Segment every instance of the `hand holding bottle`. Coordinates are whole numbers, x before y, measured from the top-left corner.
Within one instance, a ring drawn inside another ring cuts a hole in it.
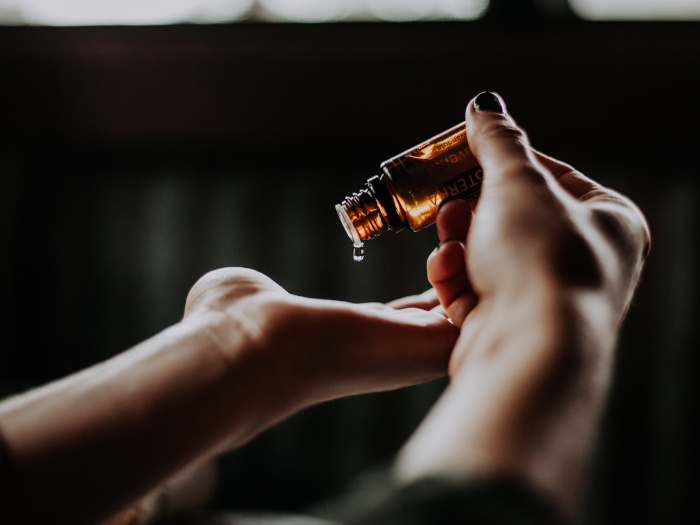
[[[627,309],[649,247],[649,230],[643,215],[630,200],[590,180],[571,167],[532,150],[525,134],[505,111],[501,99],[487,92],[470,102],[465,115],[470,146],[484,173],[481,195],[473,213],[468,203],[456,201],[443,204],[437,222],[441,245],[428,259],[428,274],[445,310],[462,331],[450,361],[451,385],[403,451],[398,472],[404,481],[426,476],[468,477],[505,474],[525,480],[551,499],[563,513],[572,509],[591,446],[611,370],[618,329]]]
[[[498,111],[501,100],[494,95],[484,94],[488,108],[480,110],[474,102],[469,105],[466,117],[470,145],[486,174],[476,213],[462,201],[447,202],[442,208],[436,225],[441,243],[428,260],[428,275],[450,317],[463,330],[458,351],[452,356],[451,371],[456,373],[467,354],[459,349],[469,347],[465,340],[476,335],[478,328],[493,303],[514,305],[534,298],[548,300],[565,293],[581,296],[601,296],[610,311],[605,318],[615,332],[628,306],[649,247],[649,230],[643,215],[629,199],[596,183],[571,167],[532,149],[524,132],[516,126],[511,117]]]

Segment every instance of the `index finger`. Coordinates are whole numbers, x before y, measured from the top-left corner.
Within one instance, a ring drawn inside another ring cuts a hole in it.
[[[439,305],[437,293],[434,288],[431,288],[418,295],[414,295],[396,299],[387,303],[386,306],[398,310],[409,308],[418,308],[424,310],[430,310]]]

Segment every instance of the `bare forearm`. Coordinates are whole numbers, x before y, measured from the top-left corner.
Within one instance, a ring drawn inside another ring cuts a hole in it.
[[[245,365],[231,366],[231,359],[225,359],[212,338],[200,327],[184,323],[172,327],[118,357],[93,368],[25,395],[7,401],[0,406],[0,424],[8,446],[12,469],[4,502],[7,512],[19,513],[24,521],[42,523],[42,517],[73,523],[94,523],[137,499],[190,463],[215,451],[224,439],[243,441],[257,430],[249,413],[254,403],[241,402],[240,397],[255,394],[254,384],[247,384]]]
[[[498,94],[484,92],[471,101],[466,110],[466,126],[470,148],[483,170],[481,193],[475,210],[459,199],[443,204],[436,223],[441,243],[428,260],[428,275],[448,314],[462,329],[450,361],[451,385],[400,455],[396,473],[403,482],[430,475],[465,478],[494,474],[512,475],[531,485],[566,514],[572,510],[589,457],[609,378],[616,336],[649,248],[649,229],[641,212],[626,198],[596,183],[569,165],[532,150],[525,132],[517,126]]]
[[[443,376],[456,334],[454,326],[440,314],[413,308],[398,310],[292,296],[264,275],[241,268],[228,268],[208,273],[197,282],[186,299],[185,320],[124,354],[90,370],[0,404],[0,430],[6,437],[12,470],[9,484],[12,494],[0,492],[0,516],[21,513],[22,521],[32,523],[95,523],[137,501],[184,467],[227,448],[236,447],[279,420],[308,405],[342,396],[396,388]]]
[[[575,295],[543,304],[531,303],[528,310],[503,311],[489,317],[500,322],[483,330],[471,346],[459,373],[431,413],[401,453],[397,466],[398,479],[408,482],[423,477],[472,478],[487,475],[508,475],[521,479],[545,495],[565,514],[572,511],[588,460],[607,381],[608,363],[602,363],[614,342],[614,328],[606,319],[605,302]]]

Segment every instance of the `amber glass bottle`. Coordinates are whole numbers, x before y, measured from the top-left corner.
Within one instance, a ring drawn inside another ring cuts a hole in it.
[[[469,147],[464,122],[380,164],[381,175],[370,178],[361,190],[346,198],[335,207],[346,231],[358,250],[363,242],[387,231],[399,232],[408,226],[412,231],[417,231],[434,223],[441,203],[446,199],[457,198],[473,201],[477,199],[483,174]]]

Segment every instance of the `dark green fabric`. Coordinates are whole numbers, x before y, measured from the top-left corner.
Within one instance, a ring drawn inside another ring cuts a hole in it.
[[[522,483],[511,479],[501,478],[487,478],[462,483],[433,479],[419,481],[398,490],[375,508],[364,515],[350,521],[350,525],[443,525],[563,525],[549,505],[531,489]]]

